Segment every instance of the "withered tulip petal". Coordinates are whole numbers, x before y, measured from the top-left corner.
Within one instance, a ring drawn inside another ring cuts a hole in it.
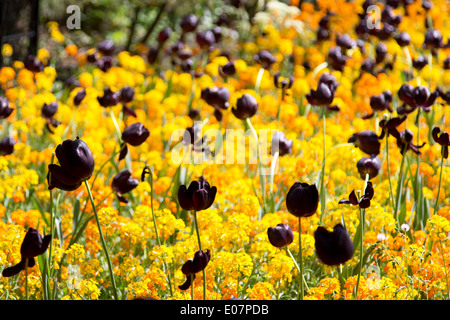
[[[358,205],[359,202],[355,192],[353,189],[349,196],[349,202],[354,205]]]

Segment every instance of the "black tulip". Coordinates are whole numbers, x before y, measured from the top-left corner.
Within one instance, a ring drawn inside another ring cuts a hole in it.
[[[292,152],[293,140],[291,140],[287,139],[284,133],[279,131],[277,131],[273,134],[271,144],[271,154],[274,155],[277,151],[279,154],[279,156],[283,156]]]
[[[163,29],[158,33],[158,42],[160,46],[164,44],[170,37],[172,33],[172,29],[169,27],[167,27]]]
[[[115,49],[115,45],[113,41],[111,40],[103,40],[103,41],[99,43],[98,48],[99,52],[103,55],[107,56],[111,56],[113,53]]]
[[[95,164],[91,151],[84,141],[77,137],[76,140],[65,140],[62,144],[58,145],[55,151],[56,156],[59,162],[59,165],[53,164],[48,165],[49,172],[47,178],[50,190],[56,188],[67,191],[72,191],[77,189],[83,181],[87,180],[91,177],[94,170]]]
[[[213,204],[218,189],[214,186],[211,187],[209,183],[201,176],[199,180],[195,180],[191,182],[188,188],[184,185],[180,185],[178,192],[178,201],[180,205],[184,210],[189,211],[196,210],[194,211],[199,211],[208,209]]]
[[[370,202],[372,199],[374,195],[374,189],[372,184],[369,180],[368,182],[363,195],[359,198],[357,196],[354,189],[351,193],[350,192],[349,199],[341,199],[338,204],[347,204],[358,205],[360,208],[365,209],[369,207],[370,207]]]
[[[35,264],[34,258],[44,253],[47,249],[50,243],[51,239],[51,235],[47,235],[42,238],[42,237],[38,230],[32,228],[28,228],[27,232],[22,242],[20,251],[21,255],[21,261],[17,265],[10,267],[4,269],[2,273],[2,277],[10,277],[15,275],[24,270],[26,266],[32,268]],[[26,263],[26,259],[28,259],[28,264]]]
[[[449,134],[445,131],[440,132],[442,130],[438,127],[434,127],[432,131],[432,136],[434,141],[440,145],[442,146],[441,153],[443,158],[447,160],[448,156],[449,151],[448,151],[450,144]]]
[[[356,46],[356,44],[355,40],[352,39],[349,34],[344,34],[344,35],[336,37],[336,45],[337,45],[343,49],[349,50],[350,49]]]
[[[130,125],[123,131],[122,136],[122,140],[128,144],[132,145],[133,146],[138,146],[145,142],[148,137],[149,137],[150,133],[150,132],[142,123],[138,122],[137,122]]]
[[[83,100],[86,96],[86,91],[87,90],[83,89],[79,91],[75,96],[73,100],[75,106],[78,106]]]
[[[57,101],[56,101],[49,104],[44,104],[43,108],[42,109],[42,116],[45,118],[52,118],[56,113],[59,107],[59,105]]]
[[[207,102],[207,103],[215,108],[226,109],[228,109],[229,105],[230,92],[228,88],[226,87],[216,87],[218,86],[210,88],[206,88],[201,91],[201,98]]]
[[[343,71],[344,68],[348,59],[346,55],[342,53],[341,47],[337,46],[335,46],[328,51],[328,62],[330,66],[336,70],[341,71]]]
[[[194,255],[194,258],[186,261],[183,265],[181,269],[182,273],[186,276],[186,280],[183,284],[178,286],[180,290],[186,290],[190,288],[192,279],[195,278],[195,274],[199,272],[204,270],[209,262],[211,257],[210,249],[207,249],[206,252],[202,250],[198,250]]]
[[[9,100],[5,97],[0,97],[0,118],[6,118],[10,116],[14,109],[10,108],[10,104]]]
[[[181,28],[184,34],[185,33],[194,31],[197,27],[199,23],[199,21],[197,17],[193,14],[188,14],[184,16],[183,17],[180,23]]]
[[[442,36],[440,30],[436,29],[429,29],[426,31],[424,43],[423,45],[425,49],[437,49],[443,47],[442,38]]]
[[[117,174],[113,179],[112,184],[111,183],[112,188],[116,193],[120,201],[120,202],[127,203],[130,201],[122,195],[125,194],[129,192],[138,186],[139,182],[139,180],[135,178],[132,177],[130,171],[126,169]]]
[[[207,49],[215,43],[216,41],[214,33],[210,30],[206,30],[208,31],[201,32],[197,32],[196,35],[196,41],[199,46],[205,49]]]
[[[369,179],[371,179],[377,176],[381,167],[381,162],[378,156],[376,155],[372,155],[369,157],[362,157],[357,163],[357,168],[360,175],[361,179],[365,179],[366,178],[366,174],[369,174]]]
[[[325,227],[319,226],[314,233],[316,253],[318,257],[324,264],[332,266],[339,265],[344,263],[352,258],[354,251],[353,243],[346,230],[341,224],[334,225],[333,232],[329,232]]]
[[[253,117],[256,113],[258,109],[258,104],[255,97],[249,94],[245,93],[241,97],[237,99],[236,105],[235,107],[231,109],[232,113],[239,119],[244,120],[247,118],[249,118]]]
[[[380,143],[378,137],[376,133],[370,130],[365,130],[354,134],[349,138],[348,143],[354,143],[360,150],[369,155],[375,154],[376,155],[380,153]]]
[[[317,211],[319,200],[319,194],[315,184],[311,185],[305,183],[295,182],[291,187],[287,194],[286,199],[286,206],[288,211],[292,214],[297,217],[308,217],[313,215]]]
[[[422,70],[427,64],[428,66],[428,57],[424,55],[419,55],[418,57],[413,59],[412,62],[413,67],[418,70]]]
[[[398,34],[395,39],[399,46],[404,47],[410,44],[411,40],[411,35],[410,37],[409,33],[403,31]]]
[[[286,246],[292,243],[294,239],[294,236],[292,231],[288,224],[279,223],[277,226],[268,228],[267,233],[269,241],[272,245],[278,248],[281,248]]]
[[[129,86],[126,86],[122,88],[120,92],[120,102],[124,103],[128,103],[132,101],[133,101],[135,93],[135,89]]]
[[[41,72],[44,68],[43,64],[38,60],[38,58],[32,55],[28,55],[24,62],[24,64],[25,68],[33,72]]]
[[[115,92],[113,91],[108,87],[104,89],[104,92],[102,97],[97,97],[97,99],[99,103],[102,107],[109,107],[114,106],[118,104],[120,100],[120,92]]]
[[[229,61],[223,66],[219,66],[219,72],[223,77],[230,76],[234,75],[236,73],[236,69],[234,61]]]
[[[16,142],[13,137],[9,136],[7,136],[0,140],[0,156],[5,156],[13,153],[14,149],[14,144],[15,146]]]
[[[399,133],[399,135],[397,139],[397,146],[398,146],[403,156],[406,151],[411,150],[418,155],[422,154],[421,153],[419,149],[423,147],[426,143],[424,141],[421,145],[417,145],[413,144],[413,134],[411,130],[407,129]]]
[[[257,63],[262,65],[263,68],[268,69],[270,68],[272,64],[274,64],[277,60],[277,58],[271,54],[268,50],[263,49],[256,54],[254,55],[254,59]]]

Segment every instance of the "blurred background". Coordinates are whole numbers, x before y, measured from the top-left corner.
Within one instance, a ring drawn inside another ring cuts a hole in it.
[[[31,54],[35,55],[38,48],[50,46],[48,27],[48,22],[56,22],[66,41],[77,45],[77,47],[92,47],[105,39],[113,40],[118,48],[133,52],[138,44],[150,46],[155,42],[157,33],[165,27],[170,27],[176,32],[181,16],[192,13],[202,18],[202,25],[207,27],[223,17],[225,23],[234,23],[234,30],[239,30],[235,37],[246,37],[254,16],[259,12],[264,11],[268,0],[185,0],[181,1],[173,0],[0,0],[0,45],[7,43],[11,45],[13,53],[11,59],[16,60],[23,60],[26,55]],[[76,4],[80,9],[80,29],[68,29],[66,23],[71,14],[67,12],[67,7]],[[279,2],[289,4],[289,0]]]

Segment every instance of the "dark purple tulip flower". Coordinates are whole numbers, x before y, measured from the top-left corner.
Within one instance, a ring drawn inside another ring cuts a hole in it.
[[[59,107],[59,105],[57,101],[56,101],[49,104],[44,104],[43,108],[42,109],[42,115],[47,121],[46,126],[49,131],[49,132],[53,133],[51,126],[55,128],[59,126],[60,122],[55,119],[54,116],[56,113]]]
[[[104,40],[98,44],[98,51],[103,55],[107,56],[111,56],[113,53],[115,49],[115,45],[113,41],[111,40]]]
[[[423,47],[427,49],[435,49],[442,48],[443,46],[442,39],[442,35],[439,29],[428,29],[426,32]]]
[[[377,155],[373,155],[370,157],[362,157],[357,163],[357,168],[360,175],[361,179],[365,179],[366,178],[366,174],[369,174],[369,179],[371,179],[377,176],[381,167],[381,162],[378,156]]]
[[[415,153],[419,155],[421,154],[420,150],[419,149],[423,147],[426,143],[427,142],[423,142],[422,145],[416,145],[412,143],[413,139],[413,134],[411,130],[407,129],[399,133],[399,137],[397,139],[397,145],[401,151],[402,156],[407,150],[411,150]]]
[[[124,103],[125,104],[130,102],[133,101],[135,93],[135,89],[129,86],[126,86],[122,88],[120,92],[120,102]]]
[[[20,251],[21,255],[21,261],[14,266],[3,269],[2,276],[5,277],[11,277],[21,272],[19,271],[25,270],[26,266],[32,268],[35,264],[34,258],[44,253],[47,249],[50,243],[51,239],[51,235],[47,235],[42,238],[42,237],[38,230],[32,228],[28,228],[27,232],[22,242]],[[28,259],[28,264],[26,263],[26,259]]]
[[[270,68],[272,64],[274,64],[277,60],[277,58],[271,54],[268,50],[263,49],[256,54],[254,56],[254,61],[261,65],[263,68],[268,69]]]
[[[236,105],[235,107],[231,109],[232,113],[239,119],[244,120],[247,118],[249,118],[253,117],[256,113],[258,109],[258,104],[255,97],[249,94],[245,93],[241,97],[237,99]]]
[[[40,62],[38,58],[32,55],[28,55],[24,62],[24,65],[27,70],[34,72],[40,72],[44,69],[44,65]]]
[[[210,249],[207,249],[206,252],[202,250],[198,250],[194,255],[194,258],[186,261],[183,265],[181,271],[186,277],[186,281],[182,285],[178,285],[180,290],[186,290],[190,288],[193,279],[195,279],[195,274],[199,272],[204,270],[209,262],[211,257]]]
[[[446,159],[448,158],[448,151],[450,144],[449,134],[445,131],[441,132],[441,129],[438,127],[434,127],[432,131],[432,136],[434,141],[440,145],[442,146],[441,153],[443,158]]]
[[[120,101],[120,92],[115,92],[113,91],[108,87],[104,89],[104,93],[102,97],[97,97],[97,99],[101,106],[107,108],[105,107],[109,107],[117,105]]]
[[[122,136],[122,140],[128,144],[132,145],[133,146],[138,146],[145,142],[148,137],[149,137],[150,133],[150,132],[142,123],[138,122],[137,122],[130,125],[123,131]]]
[[[228,109],[229,105],[229,101],[230,95],[229,89],[226,87],[216,87],[218,86],[210,88],[206,88],[201,91],[201,98],[207,102],[207,103],[215,108],[226,109]]]
[[[0,118],[6,118],[10,116],[14,109],[10,108],[10,104],[9,100],[5,97],[0,97]]]
[[[183,17],[180,23],[181,28],[184,34],[185,33],[194,31],[197,27],[199,23],[199,21],[197,17],[193,14],[188,14],[184,16]]]
[[[410,37],[409,33],[403,31],[398,34],[395,39],[399,46],[404,47],[410,44],[411,40],[411,35]]]
[[[294,236],[292,231],[288,224],[279,223],[277,226],[268,228],[267,233],[269,241],[272,245],[278,248],[281,248],[286,246],[292,243],[294,239]]]
[[[340,71],[344,71],[343,70],[348,59],[346,55],[342,53],[341,47],[337,46],[332,48],[328,51],[328,62],[330,66],[336,70]]]
[[[172,29],[169,27],[167,27],[163,29],[158,33],[158,43],[160,46],[164,44],[170,37],[172,33]]]
[[[199,180],[195,180],[191,182],[188,188],[184,185],[180,185],[178,192],[178,201],[180,205],[184,210],[189,211],[196,210],[194,211],[199,211],[208,209],[213,204],[218,189],[214,186],[211,187],[209,183],[201,176]]]
[[[13,137],[9,136],[7,136],[0,140],[0,156],[5,156],[13,153],[14,149],[14,144],[15,146],[16,142]]]
[[[365,209],[369,207],[370,207],[370,202],[372,199],[374,195],[374,189],[372,183],[368,180],[367,185],[363,196],[358,199],[357,195],[353,189],[349,196],[349,199],[341,199],[338,204],[347,204],[358,205],[360,208]]]
[[[294,81],[294,77],[292,76],[288,79],[282,79],[280,82],[280,74],[278,73],[277,72],[274,76],[274,83],[275,87],[282,89],[288,89],[292,87]]]
[[[219,73],[222,77],[226,78],[225,77],[234,75],[236,73],[236,69],[234,61],[229,61],[223,66],[219,66]]]
[[[86,96],[86,91],[87,90],[83,89],[79,91],[75,96],[73,100],[75,106],[78,106],[83,100]]]
[[[75,190],[80,186],[82,182],[90,178],[94,170],[95,164],[91,151],[84,141],[77,137],[76,140],[65,140],[62,144],[58,145],[55,151],[56,156],[59,162],[59,165],[53,164],[48,165],[49,172],[48,173],[47,178],[49,186],[49,190],[56,188],[67,191],[71,191]]]
[[[271,154],[273,155],[277,152],[278,152],[280,157],[281,156],[291,153],[293,144],[293,140],[291,140],[287,139],[284,133],[279,131],[277,131],[273,134],[271,144]]]
[[[337,224],[330,233],[325,227],[319,226],[314,233],[316,253],[318,257],[324,264],[332,266],[339,265],[344,263],[352,258],[354,251],[353,243],[346,230],[341,224]]]
[[[291,187],[287,194],[286,199],[286,206],[288,211],[292,214],[297,217],[308,217],[313,215],[317,211],[319,200],[319,194],[315,184],[311,185],[305,183],[295,182]]]
[[[112,188],[116,193],[120,202],[127,203],[130,201],[122,195],[125,194],[129,192],[138,186],[139,182],[139,180],[135,178],[132,177],[130,172],[128,171],[130,170],[125,169],[117,174],[113,179],[112,184],[111,183]]]
[[[319,80],[318,85],[316,90],[311,89],[310,93],[306,94],[306,96],[308,103],[314,106],[324,106],[331,110],[338,110],[337,107],[331,107],[330,105],[334,99],[336,89],[340,84],[336,82],[336,78],[332,75],[327,73],[321,75]]]
[[[215,44],[216,41],[214,33],[210,30],[207,30],[203,32],[197,32],[196,35],[196,41],[198,45],[202,48],[207,49],[214,44]]]
[[[385,134],[389,134],[398,139],[400,135],[399,131],[396,129],[406,120],[407,116],[405,115],[400,116],[402,117],[395,117],[388,120],[386,119],[382,119],[379,124],[379,125],[382,130],[382,131],[379,137],[380,140],[384,138]]]
[[[378,137],[376,133],[370,130],[365,130],[358,133],[353,134],[348,141],[350,143],[354,143],[360,150],[369,155],[376,155],[380,153],[380,143]]]

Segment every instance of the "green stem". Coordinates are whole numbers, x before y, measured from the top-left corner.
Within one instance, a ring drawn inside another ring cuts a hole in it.
[[[98,216],[98,215],[89,184],[87,180],[84,180],[85,185],[88,192],[89,196],[93,209],[98,228],[99,233],[104,251],[106,256],[110,275],[110,279],[112,284],[114,295],[116,300],[118,300],[118,297],[113,270],[110,257],[105,240],[103,234]]]
[[[274,184],[274,177],[276,165],[279,157],[279,152],[277,151],[274,156],[272,160],[271,166],[270,181],[270,192],[272,199],[273,202],[274,200],[273,188]]]
[[[439,182],[438,186],[438,190],[436,198],[436,201],[434,206],[434,210],[433,214],[436,214],[438,209],[438,204],[440,192],[442,177],[443,165],[444,161],[444,157],[441,157],[440,172]]]
[[[194,221],[197,237],[199,248],[199,250],[202,250],[201,242],[200,237],[198,224],[197,217],[197,211],[194,210]],[[203,274],[203,300],[206,300],[206,273],[205,269],[202,270]]]
[[[302,249],[302,245],[301,236],[302,232],[301,223],[301,217],[299,217],[298,220],[298,227],[299,247],[299,258],[300,282],[299,299],[302,300],[304,299],[304,295],[303,278],[303,266]]]
[[[157,239],[158,245],[161,246],[161,241],[160,239],[155,216],[153,204],[153,194],[154,190],[153,185],[153,173],[150,168],[146,167],[149,169],[149,181],[151,189],[150,195],[151,197],[151,204],[152,216],[156,235]],[[170,291],[170,295],[173,296],[172,286],[171,282],[170,271],[168,271],[167,278]],[[169,270],[167,266],[165,261],[163,261],[164,272],[166,272],[166,270]]]
[[[325,190],[324,181],[326,162],[326,111],[324,108],[323,113],[323,159],[322,163],[320,193],[321,205],[321,209],[320,224],[325,214],[326,200],[326,194]]]
[[[297,269],[300,272],[302,281],[303,281],[303,284],[308,292],[309,288],[306,281],[304,277],[304,273],[302,276],[302,270],[294,257],[291,252],[288,248],[289,247],[285,247],[286,251],[293,261]]]
[[[406,154],[406,147],[403,153],[400,168],[399,175],[399,179],[397,187],[397,191],[395,207],[394,217],[397,221],[398,227],[400,226],[398,219],[398,214],[401,196],[403,184],[404,176],[404,172],[403,174],[404,169],[404,165]]]
[[[263,205],[262,207],[263,213],[264,215],[267,211],[266,212],[266,207],[265,190],[266,192],[265,183],[265,179],[263,173],[263,167],[261,159],[260,145],[257,133],[252,124],[250,118],[246,118],[246,122],[248,125],[256,141],[257,145],[257,153],[259,165],[260,173],[260,177],[261,193]],[[260,213],[259,220],[261,220],[262,216]]]
[[[357,282],[355,290],[355,298],[358,299],[358,294],[359,286],[363,264],[362,266],[363,260],[363,255],[364,251],[363,246],[364,237],[365,217],[365,209],[360,209],[360,222],[361,226],[360,241],[360,258],[358,275]],[[367,172],[366,174],[364,187],[363,191],[363,195],[365,192],[369,178],[369,174]]]
[[[27,301],[28,299],[28,264],[29,260],[27,257],[25,260],[25,278],[26,276],[25,283],[26,299]]]
[[[261,67],[259,70],[256,81],[255,88],[256,93],[259,94],[260,84],[265,69]]]
[[[392,185],[390,168],[389,153],[389,144],[388,139],[389,135],[387,133],[386,136],[386,142],[385,146],[386,154],[387,168],[389,185],[390,189],[390,201],[392,206],[394,206],[394,198],[393,189]]]

